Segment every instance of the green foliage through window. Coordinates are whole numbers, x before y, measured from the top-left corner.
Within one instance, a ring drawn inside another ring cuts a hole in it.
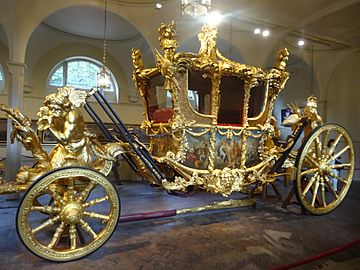
[[[52,86],[56,86],[60,87],[64,85],[63,67],[64,66],[61,66],[55,71],[50,80],[50,85]]]
[[[97,75],[100,71],[101,65],[90,60],[81,58],[73,58],[64,61],[57,65],[56,69],[49,75],[51,76],[48,82],[50,87],[61,87],[66,85],[71,86],[78,89],[88,90],[97,85]],[[112,79],[110,88],[106,91],[113,92],[115,88],[113,79]]]

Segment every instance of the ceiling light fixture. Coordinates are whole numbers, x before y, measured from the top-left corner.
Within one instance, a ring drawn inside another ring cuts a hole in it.
[[[187,15],[196,17],[197,16],[201,16],[206,14],[210,11],[211,7],[211,0],[181,0],[181,5],[182,15]]]
[[[300,46],[301,47],[305,45],[305,41],[303,40],[299,40],[298,42],[298,46]]]
[[[218,12],[213,12],[209,13],[209,14],[205,16],[205,23],[211,26],[215,26],[219,24],[222,20],[222,17],[220,13]]]
[[[262,32],[262,36],[266,37],[270,35],[270,31],[269,30],[265,30]]]
[[[106,40],[107,20],[107,0],[105,0],[104,3],[104,23],[103,42],[103,51],[102,66],[98,74],[97,75],[97,81],[98,87],[102,89],[106,89],[110,88],[110,73],[106,67],[106,48],[107,44]]]
[[[162,8],[162,4],[158,2],[157,2],[155,6],[156,9],[159,10]]]
[[[270,31],[267,29],[255,28],[254,30],[254,34],[257,35],[263,35],[261,36],[266,37],[270,35]]]
[[[254,28],[254,34],[257,35],[261,34],[261,29],[260,28],[256,28],[255,30]]]

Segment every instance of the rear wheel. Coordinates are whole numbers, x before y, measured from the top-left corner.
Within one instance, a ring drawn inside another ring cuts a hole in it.
[[[67,261],[79,259],[93,252],[102,246],[110,237],[116,227],[120,211],[120,204],[117,192],[113,186],[104,175],[91,169],[75,167],[70,167],[52,171],[38,179],[25,194],[19,207],[17,215],[17,230],[20,238],[26,247],[35,254],[45,259],[55,261]]]
[[[346,130],[342,127],[334,124],[326,124],[315,129],[304,142],[297,157],[296,164],[297,172],[295,194],[305,209],[314,214],[319,215],[328,213],[336,208],[343,200],[348,191],[352,181],[355,161],[354,154],[354,147],[350,136]]]

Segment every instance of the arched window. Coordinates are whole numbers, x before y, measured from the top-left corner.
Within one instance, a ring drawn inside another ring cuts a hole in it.
[[[58,87],[71,86],[77,89],[85,90],[89,90],[93,87],[97,85],[97,75],[99,72],[102,65],[100,62],[94,59],[86,57],[72,57],[64,60],[59,63],[53,68],[49,74],[47,81],[47,85],[48,93],[54,93]],[[111,83],[110,88],[104,90],[105,95],[110,102],[118,102],[119,92],[117,83],[115,77],[110,70],[110,74]]]
[[[1,64],[0,65],[0,91],[3,91],[4,90],[5,82],[5,78]]]

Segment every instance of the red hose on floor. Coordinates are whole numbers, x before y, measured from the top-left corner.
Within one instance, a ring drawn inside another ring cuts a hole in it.
[[[147,219],[151,219],[168,217],[175,216],[176,214],[176,210],[166,210],[162,211],[148,212],[131,214],[120,216],[119,221],[120,222],[124,222],[139,221]]]
[[[351,242],[341,245],[338,246],[332,249],[326,251],[307,258],[298,261],[293,263],[287,264],[270,270],[285,270],[289,269],[306,264],[320,259],[334,254],[342,251],[360,243],[360,238],[357,239]]]

